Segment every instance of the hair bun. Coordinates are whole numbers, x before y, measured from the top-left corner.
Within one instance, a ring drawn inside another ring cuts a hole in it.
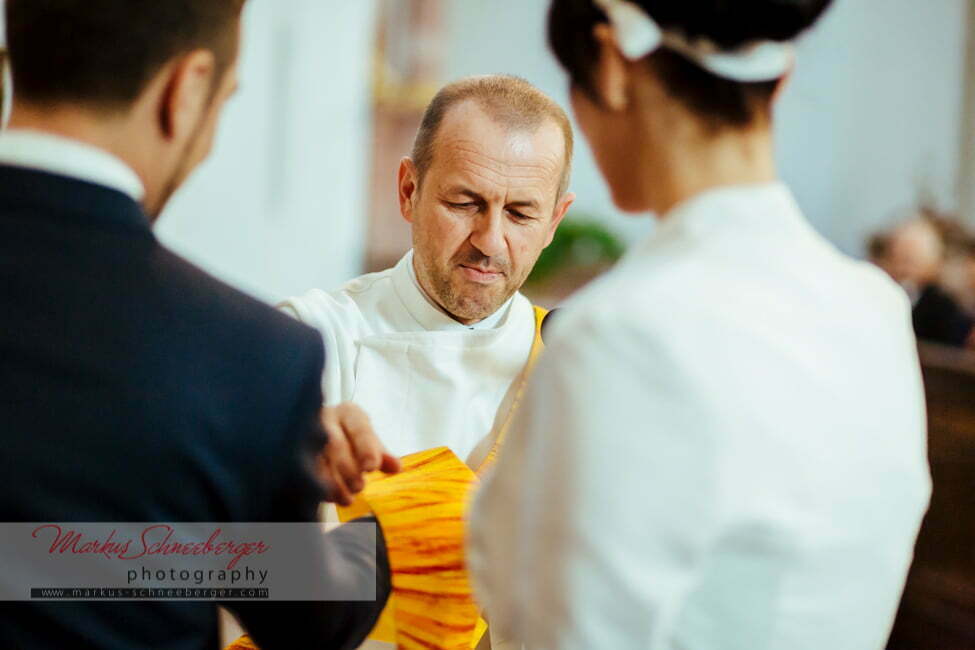
[[[793,39],[813,25],[833,0],[631,0],[642,6],[655,20],[665,28],[677,30],[690,38],[705,37],[726,49],[734,49],[752,41],[761,40],[787,41]]]

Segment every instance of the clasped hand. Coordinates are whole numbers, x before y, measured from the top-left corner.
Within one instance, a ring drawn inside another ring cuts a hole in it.
[[[400,469],[400,460],[388,452],[374,432],[367,414],[355,404],[348,402],[332,407],[325,407],[322,412],[322,420],[328,439],[319,461],[319,474],[329,488],[328,500],[347,507],[365,486],[364,474],[378,470],[388,474],[397,473]]]

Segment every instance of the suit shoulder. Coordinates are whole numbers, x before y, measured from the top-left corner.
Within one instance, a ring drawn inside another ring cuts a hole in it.
[[[264,366],[269,370],[277,364],[267,361],[273,359],[297,361],[301,358],[320,356],[320,339],[314,331],[263,302],[229,285],[164,247],[160,247],[155,266],[158,272],[156,290],[163,295],[163,309],[194,326],[201,340],[217,349],[236,350],[240,359]],[[238,354],[245,349],[247,354]]]

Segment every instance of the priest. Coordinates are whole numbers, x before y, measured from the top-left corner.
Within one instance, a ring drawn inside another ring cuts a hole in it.
[[[323,383],[330,405],[353,400],[369,414],[374,430],[393,454],[403,455],[445,445],[475,470],[487,460],[501,430],[511,401],[535,343],[539,314],[519,291],[543,249],[548,245],[574,197],[567,191],[573,143],[571,126],[564,110],[530,83],[514,77],[496,75],[463,79],[441,89],[425,111],[411,156],[401,160],[398,172],[398,197],[402,216],[411,224],[413,248],[392,268],[356,278],[335,291],[313,290],[284,302],[282,308],[321,332],[328,353]]]
[[[486,637],[466,576],[463,537],[468,491],[499,451],[508,423],[541,345],[540,330],[545,313],[518,292],[542,251],[551,241],[574,197],[568,190],[573,141],[571,126],[564,110],[528,82],[508,75],[462,79],[443,88],[426,108],[411,156],[400,161],[397,194],[402,215],[412,226],[412,248],[393,268],[356,278],[335,291],[314,290],[283,303],[282,308],[322,333],[327,353],[323,384],[329,405],[353,401],[367,413],[377,434],[393,455],[408,456],[398,481],[377,477],[342,519],[374,513],[387,536],[394,594],[366,648],[409,647],[441,648],[503,646],[499,639]],[[340,504],[362,487],[356,482],[338,486]]]

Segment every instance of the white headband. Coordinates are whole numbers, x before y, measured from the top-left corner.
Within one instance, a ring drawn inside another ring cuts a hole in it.
[[[613,29],[619,49],[626,58],[633,61],[641,59],[663,46],[681,54],[706,70],[720,77],[741,82],[769,81],[780,78],[788,72],[794,61],[794,49],[791,44],[772,41],[757,41],[730,51],[721,49],[708,39],[702,38],[691,41],[677,33],[665,31],[639,6],[626,0],[594,0],[595,4],[605,12]]]

